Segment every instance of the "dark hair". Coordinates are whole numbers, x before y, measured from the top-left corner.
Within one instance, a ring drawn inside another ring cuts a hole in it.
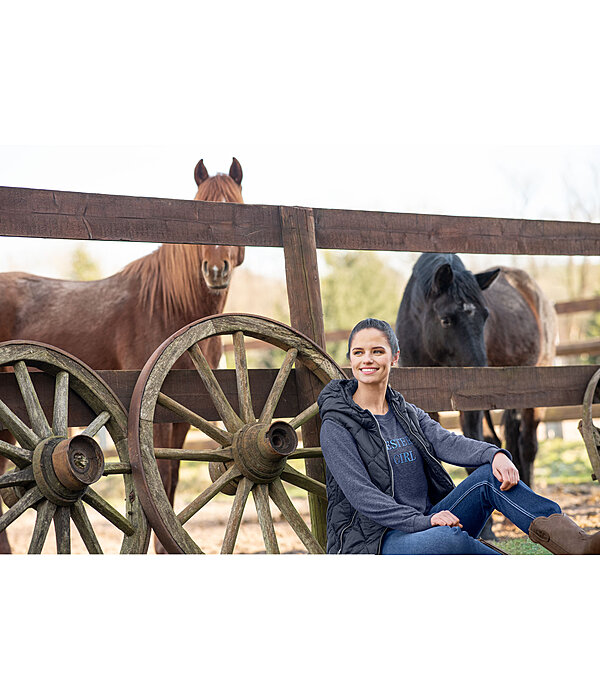
[[[390,324],[385,321],[373,318],[366,318],[355,325],[350,334],[348,341],[348,349],[346,357],[349,359],[352,340],[356,333],[366,328],[374,328],[382,332],[386,337],[393,354],[394,356],[399,350],[399,346],[397,338]]]

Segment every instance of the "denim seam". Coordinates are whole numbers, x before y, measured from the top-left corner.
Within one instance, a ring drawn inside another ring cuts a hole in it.
[[[508,503],[524,514],[532,519],[535,519],[535,516],[524,509],[507,498],[504,494],[491,484],[487,484],[496,494],[500,496]],[[476,488],[481,487],[486,485],[485,481],[475,484],[464,493],[448,510],[458,505],[470,492]]]

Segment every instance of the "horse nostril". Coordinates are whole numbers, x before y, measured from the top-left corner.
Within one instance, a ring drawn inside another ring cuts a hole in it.
[[[226,276],[228,275],[229,271],[229,263],[226,259],[224,262],[223,271],[223,275]]]
[[[205,260],[204,259],[202,266],[202,270],[204,275],[207,276],[208,274],[208,262]]]

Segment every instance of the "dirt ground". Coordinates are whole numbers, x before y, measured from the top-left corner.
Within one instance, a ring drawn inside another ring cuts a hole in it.
[[[593,482],[583,485],[549,486],[536,488],[539,493],[558,502],[566,513],[573,518],[588,532],[600,530],[600,487]],[[232,502],[232,497],[219,496],[188,523],[187,530],[207,555],[219,552]],[[238,554],[264,553],[264,547],[252,496],[247,503],[235,550]],[[273,504],[272,513],[281,552],[288,554],[306,554],[306,549]],[[11,545],[15,553],[26,553],[35,520],[35,512],[31,509],[8,528]],[[121,542],[120,533],[101,516],[88,508],[88,513],[105,553],[118,553]],[[493,531],[497,538],[524,537],[522,533],[497,512],[493,515]],[[76,554],[87,552],[74,526],[72,526],[72,551]],[[305,498],[291,498],[303,518],[308,519],[308,504]],[[51,529],[43,553],[55,553],[54,535]],[[186,502],[176,500],[176,511],[180,510]],[[154,554],[154,544],[151,540],[148,554]]]

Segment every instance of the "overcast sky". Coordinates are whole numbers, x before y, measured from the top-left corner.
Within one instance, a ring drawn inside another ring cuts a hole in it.
[[[501,12],[477,3],[423,3],[420,9],[401,3],[373,3],[367,13],[362,3],[305,4],[303,13],[271,3],[229,3],[223,11],[199,3],[172,2],[167,13],[156,3],[131,4],[92,6],[59,2],[51,7],[40,4],[35,15],[20,5],[3,9],[2,65],[13,67],[3,75],[4,108],[0,111],[0,185],[161,197],[193,198],[193,168],[202,157],[210,173],[227,170],[234,154],[244,168],[243,194],[246,202],[427,213],[542,218],[572,218],[568,186],[597,214],[600,147],[585,144],[597,142],[596,41],[584,5],[573,4],[568,15],[546,4],[503,4]],[[0,270],[19,269],[54,276],[65,274],[75,242],[0,239]],[[105,275],[154,248],[143,244],[85,243]],[[251,270],[283,277],[282,251],[248,249],[245,265]],[[510,10],[519,7],[518,23]]]

